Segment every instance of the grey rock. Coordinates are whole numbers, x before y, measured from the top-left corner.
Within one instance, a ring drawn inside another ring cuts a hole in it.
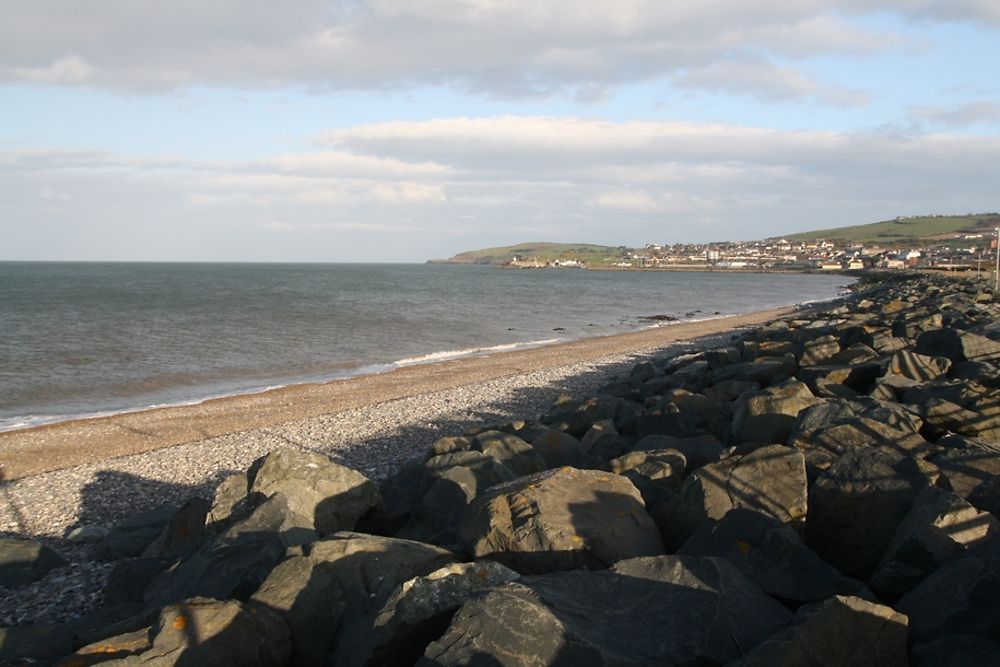
[[[944,636],[930,642],[919,643],[913,646],[910,652],[910,663],[912,667],[966,667],[970,665],[1000,665],[1000,644],[982,637],[956,634]]]
[[[142,601],[146,589],[153,580],[173,564],[174,560],[170,558],[130,558],[117,561],[109,575],[105,588],[104,599],[105,604],[115,604]]]
[[[791,626],[759,645],[743,658],[731,664],[735,667],[823,667],[829,665],[850,665],[854,667],[881,667],[892,666],[907,667],[907,617],[891,608],[855,597],[836,596],[822,602],[802,607],[796,614]]]
[[[769,595],[793,604],[822,601],[834,595],[853,595],[873,600],[873,595],[864,584],[843,575],[806,547],[793,529],[773,517],[747,509],[732,509],[717,523],[701,527],[683,544],[678,553],[684,555],[724,558]]]
[[[930,486],[918,495],[913,507],[896,530],[893,538],[871,580],[872,585],[878,590],[891,595],[901,595],[911,589],[941,565],[962,555],[969,549],[1000,534],[1000,523],[991,513],[979,511],[956,494]]]
[[[848,451],[841,456],[815,481],[809,492],[809,512],[806,531],[806,543],[825,560],[847,575],[865,580],[871,575],[889,544],[896,529],[910,510],[921,491],[937,482],[940,474],[934,465],[881,448],[860,447]]]
[[[65,566],[67,562],[53,550],[37,541],[28,539],[9,537],[0,537],[0,586],[10,589],[18,588],[40,579],[53,569]]]
[[[102,554],[109,560],[139,556],[150,543],[157,538],[177,511],[175,506],[163,504],[152,509],[132,516],[112,526],[106,540],[102,546]]]
[[[545,461],[532,446],[517,436],[495,431],[488,431],[475,437],[474,447],[485,454],[492,457],[507,466],[518,476],[533,474],[542,471],[546,466]]]
[[[1000,343],[982,336],[952,328],[944,328],[936,330],[926,331],[917,336],[915,351],[920,354],[945,357],[956,363],[968,361],[978,361],[993,362],[1000,361]]]
[[[330,567],[303,556],[294,556],[277,565],[268,576],[251,598],[251,602],[264,606],[282,616],[290,631],[292,665],[322,665],[349,608],[337,580]]]
[[[107,664],[111,661],[136,656],[147,651],[152,648],[151,626],[141,629],[109,637],[80,648],[72,654],[65,657],[56,663],[56,667],[83,667],[96,664]]]
[[[335,463],[324,455],[287,448],[279,448],[268,454],[256,475],[250,488],[250,493],[257,492],[269,496],[279,491],[286,496],[290,510],[313,521],[315,529],[321,535],[340,530],[350,530],[364,514],[379,504],[380,498],[377,487],[360,473]]]
[[[963,635],[978,636],[994,642],[1000,635],[1000,613],[997,613],[996,601],[1000,595],[1000,557],[988,555],[984,556],[966,556],[947,563],[930,575],[919,585],[901,598],[895,607],[910,618],[910,640],[915,643],[934,640],[949,635]]]
[[[740,400],[733,418],[732,429],[734,438],[739,442],[783,443],[787,441],[801,412],[824,401],[814,397],[805,384],[796,380],[791,380],[754,395],[744,396]]]
[[[450,615],[476,593],[485,589],[518,579],[521,575],[495,562],[483,560],[472,563],[454,563],[424,576],[409,580],[400,585],[383,606],[363,616],[356,616],[344,634],[351,640],[341,642],[332,663],[346,667],[408,667],[419,659],[429,643],[440,636],[448,626]]]
[[[758,449],[747,455],[730,457],[718,463],[705,466],[690,473],[685,480],[679,492],[667,504],[657,506],[653,513],[669,550],[677,548],[698,529],[722,518],[733,508],[747,508],[767,514],[801,531],[807,512],[807,482],[804,458],[800,452],[782,445],[773,445]]]
[[[433,443],[430,449],[429,456],[434,456],[462,451],[467,451],[471,449],[473,444],[473,438],[458,436],[444,437],[440,438]]]
[[[476,556],[494,559],[522,573],[536,573],[563,569],[604,567],[624,558],[663,553],[663,548],[654,522],[646,512],[640,493],[626,477],[605,472],[582,470],[565,467],[494,486],[475,500],[467,513],[461,534],[469,551]]]
[[[789,619],[789,612],[763,594],[725,561],[681,556],[626,559],[607,571],[590,572],[578,570],[525,578],[492,589],[464,603],[441,638],[429,645],[419,665],[497,664],[514,665],[544,665],[553,664],[634,666],[660,664],[718,664],[734,659],[768,637]]]
[[[579,440],[561,431],[550,429],[534,439],[531,443],[532,447],[542,456],[547,469],[559,467],[566,465],[580,467],[585,458],[584,452]]]
[[[684,456],[687,470],[692,470],[708,464],[718,462],[722,457],[726,449],[714,436],[708,435],[684,438],[662,435],[650,435],[640,440],[633,446],[632,451],[636,452],[645,451],[660,451],[669,449],[680,452]]]
[[[193,497],[177,510],[159,534],[143,551],[141,556],[145,558],[160,558],[187,555],[195,551],[205,535],[206,518],[211,506],[207,500],[197,497]]]
[[[935,357],[918,354],[907,350],[900,350],[895,353],[890,360],[888,371],[918,382],[926,382],[937,378],[947,373],[951,366],[951,361],[945,357]]]
[[[908,456],[925,457],[940,451],[916,432],[897,429],[884,421],[860,416],[805,433],[799,433],[790,438],[790,444],[803,452],[811,473],[815,475],[826,469],[839,457],[849,452],[860,448],[871,447],[884,449]]]
[[[841,351],[839,337],[831,335],[825,335],[804,342],[798,356],[800,366],[808,366],[817,365],[831,359]]]
[[[110,529],[102,525],[85,525],[77,526],[70,530],[66,537],[69,542],[76,544],[87,544],[98,543],[104,541],[110,533]]]
[[[47,664],[71,652],[74,648],[74,639],[71,633],[66,633],[66,626],[53,624],[25,624],[9,627],[0,627],[0,660],[6,665],[18,665]]]
[[[247,518],[234,524],[224,532],[220,540],[234,542],[244,538],[253,540],[265,537],[273,537],[279,540],[283,546],[288,547],[306,544],[317,539],[318,535],[312,527],[312,520],[294,511],[283,493],[276,493],[256,507]]]
[[[307,556],[315,563],[322,563],[335,577],[346,601],[349,606],[363,606],[373,599],[380,601],[390,594],[395,587],[412,578],[425,575],[455,561],[455,555],[446,549],[409,540],[350,532],[337,532],[308,546]]]
[[[249,490],[248,476],[245,472],[230,475],[223,479],[216,489],[211,508],[206,519],[209,524],[223,525],[235,514],[247,498]],[[248,512],[240,513],[237,519],[245,518]]]
[[[143,653],[122,659],[120,665],[218,665],[280,667],[286,666],[290,653],[289,630],[280,616],[264,607],[245,605],[235,600],[223,601],[202,598],[194,598],[165,607],[154,630],[151,648]]]

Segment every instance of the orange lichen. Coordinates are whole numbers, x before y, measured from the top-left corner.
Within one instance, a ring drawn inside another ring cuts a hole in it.
[[[188,618],[183,615],[178,615],[172,623],[172,627],[176,630],[182,631],[187,628],[188,622]]]

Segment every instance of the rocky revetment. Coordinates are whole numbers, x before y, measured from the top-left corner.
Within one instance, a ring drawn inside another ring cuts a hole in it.
[[[76,538],[99,553],[106,572],[95,609],[63,623],[13,625],[0,630],[0,659],[10,664],[100,665],[770,665],[1000,665],[1000,299],[982,282],[903,274],[865,276],[847,297],[733,336],[725,346],[645,359],[590,397],[560,396],[544,414],[470,428],[463,435],[439,438],[422,457],[377,482],[318,453],[280,447],[218,484],[214,496],[158,508]],[[11,596],[66,563],[56,551],[30,539],[0,539],[0,583]]]

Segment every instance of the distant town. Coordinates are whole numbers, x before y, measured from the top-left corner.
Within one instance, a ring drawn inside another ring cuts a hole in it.
[[[987,213],[958,216],[902,216],[890,221],[796,234],[787,237],[750,241],[730,241],[688,244],[649,243],[640,248],[579,244],[531,243],[461,253],[443,262],[489,264],[510,268],[578,268],[610,270],[686,270],[801,271],[845,271],[871,269],[901,270],[918,269],[949,271],[992,271],[996,261],[997,229],[1000,225],[1000,214]]]
[[[902,248],[873,244],[830,241],[794,242],[784,239],[762,241],[664,245],[651,243],[640,249],[627,249],[610,267],[625,269],[761,269],[797,271],[808,270],[917,269],[921,268],[945,270],[992,270],[995,257],[995,236],[990,238],[983,234],[968,234],[952,245],[912,245]],[[586,268],[586,263],[576,259],[556,259],[541,263],[538,259],[514,254],[507,265],[513,268],[551,267],[556,268]]]

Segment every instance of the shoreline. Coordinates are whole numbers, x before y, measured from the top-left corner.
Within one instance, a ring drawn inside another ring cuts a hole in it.
[[[541,346],[393,368],[387,371],[321,382],[293,384],[257,392],[213,398],[196,403],[150,408],[95,417],[55,422],[0,433],[0,480],[14,480],[113,458],[134,455],[256,429],[260,429],[435,392],[532,372],[597,361],[606,356],[646,353],[683,340],[724,333],[737,328],[762,324],[796,311],[796,305],[757,312],[668,325]]]

